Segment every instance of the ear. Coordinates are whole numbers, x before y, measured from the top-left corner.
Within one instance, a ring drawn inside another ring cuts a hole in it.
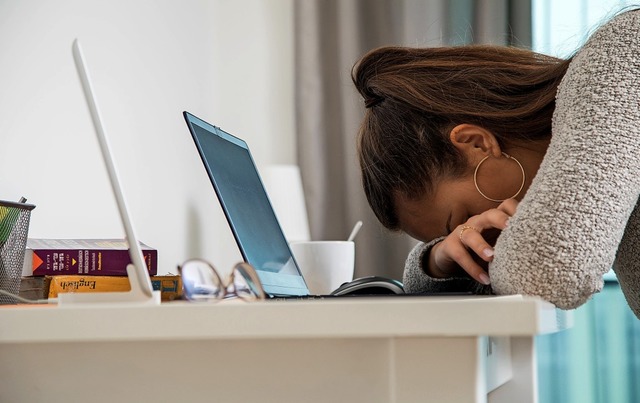
[[[491,132],[479,126],[471,124],[461,124],[454,127],[450,133],[450,142],[471,162],[476,162],[489,155],[496,157],[500,157],[502,152],[497,140]]]

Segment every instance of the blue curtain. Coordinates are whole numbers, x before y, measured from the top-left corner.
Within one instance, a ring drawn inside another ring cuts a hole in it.
[[[540,403],[631,403],[640,402],[640,321],[634,315],[626,303],[617,281],[607,281],[602,291],[594,296],[588,303],[574,311],[574,327],[564,332],[537,337],[537,348]]]

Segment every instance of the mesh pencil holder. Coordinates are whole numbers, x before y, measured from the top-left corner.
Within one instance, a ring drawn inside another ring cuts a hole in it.
[[[0,288],[13,294],[19,293],[22,272],[23,266],[31,212],[35,207],[34,205],[0,200]],[[0,295],[0,304],[14,304],[16,300],[8,296]]]

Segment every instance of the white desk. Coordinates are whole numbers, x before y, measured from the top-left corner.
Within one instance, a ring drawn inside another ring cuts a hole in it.
[[[215,305],[202,305],[180,302],[148,307],[111,305],[63,307],[0,306],[0,401],[5,402],[192,402],[196,400],[226,402],[537,402],[537,389],[534,335],[566,329],[570,317],[538,298],[508,297],[465,297],[348,298],[317,301],[294,301],[247,303],[229,301]]]

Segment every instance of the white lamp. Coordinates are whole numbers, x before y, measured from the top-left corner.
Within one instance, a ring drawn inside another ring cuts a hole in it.
[[[310,241],[310,235],[307,212],[300,171],[298,165],[268,165],[262,171],[262,178],[270,200],[283,231],[288,242],[299,241]]]

